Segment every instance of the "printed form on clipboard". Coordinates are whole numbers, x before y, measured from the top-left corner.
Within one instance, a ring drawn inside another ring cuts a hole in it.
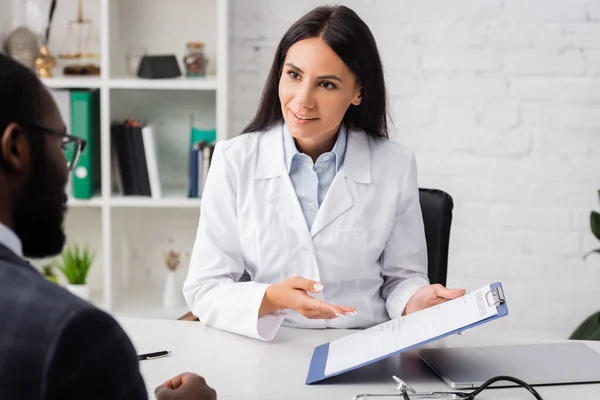
[[[501,283],[495,283],[467,293],[463,296],[400,318],[386,322],[319,346],[314,350],[306,382],[309,384],[356,369],[388,357],[479,325],[507,315],[508,311]]]

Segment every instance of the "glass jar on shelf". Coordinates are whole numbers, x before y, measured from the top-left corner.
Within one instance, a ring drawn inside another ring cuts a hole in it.
[[[208,61],[204,53],[204,46],[205,46],[203,42],[187,42],[187,52],[184,57],[183,61],[185,68],[187,77],[204,77],[206,74],[206,65]]]

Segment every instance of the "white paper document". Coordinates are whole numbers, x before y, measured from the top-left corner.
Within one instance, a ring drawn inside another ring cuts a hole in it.
[[[496,306],[488,304],[485,297],[491,290],[489,284],[475,291],[470,292],[459,298],[451,300],[441,304],[403,317],[386,322],[331,342],[329,348],[325,371],[325,375],[334,374],[415,345],[483,320],[498,314]]]

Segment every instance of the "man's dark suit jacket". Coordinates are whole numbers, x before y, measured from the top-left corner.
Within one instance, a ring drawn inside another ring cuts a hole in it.
[[[0,400],[63,399],[147,399],[145,385],[139,371],[139,363],[133,346],[126,334],[112,317],[47,280],[33,267],[4,246],[0,244]]]

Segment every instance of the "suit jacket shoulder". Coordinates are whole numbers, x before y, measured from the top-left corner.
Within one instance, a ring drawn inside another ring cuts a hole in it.
[[[101,398],[102,393],[107,398],[146,398],[145,387],[142,380],[133,346],[116,321],[107,314],[43,278],[40,273],[5,247],[0,244],[0,313],[3,317],[0,327],[0,386],[0,399]],[[100,386],[105,390],[124,379],[128,381],[129,388],[120,387],[110,393],[102,392]],[[113,376],[111,369],[115,369],[125,375],[119,377]],[[99,382],[103,377],[114,382]]]

